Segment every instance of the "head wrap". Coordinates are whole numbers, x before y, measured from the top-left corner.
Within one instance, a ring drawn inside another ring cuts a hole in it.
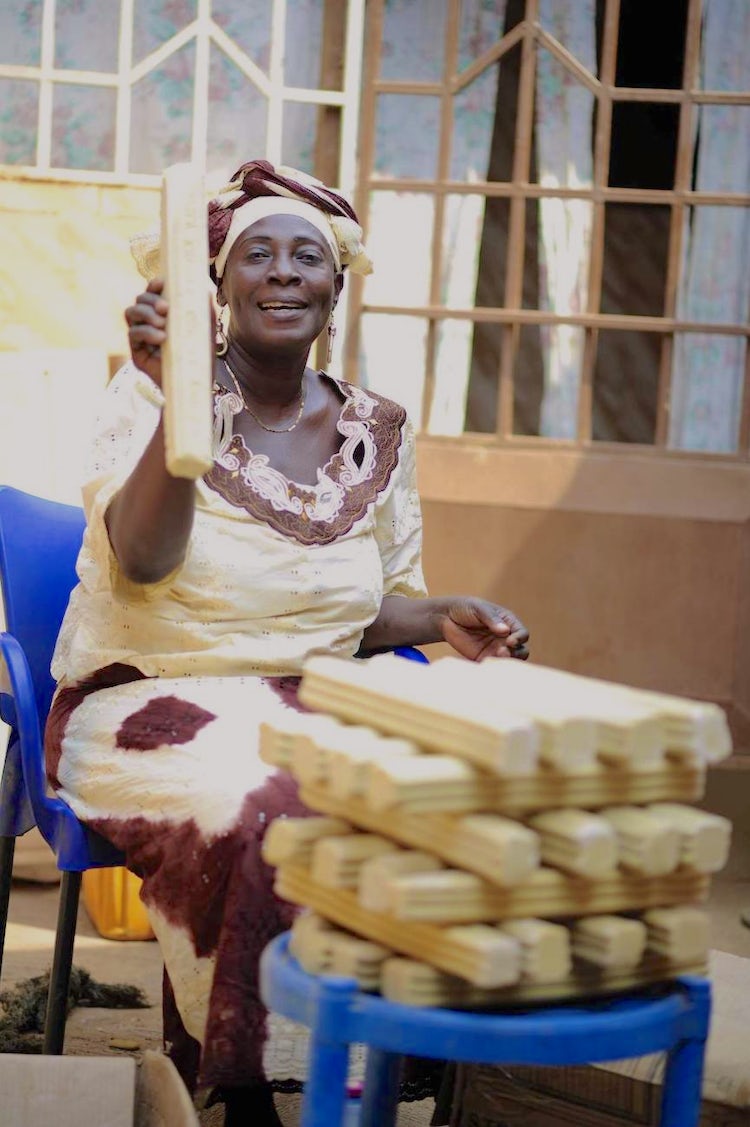
[[[370,274],[373,266],[362,243],[363,232],[354,210],[345,198],[327,187],[320,181],[298,170],[282,166],[276,167],[266,160],[254,160],[242,165],[229,182],[208,205],[208,257],[212,279],[219,283],[231,247],[239,234],[259,218],[280,212],[297,214],[313,224],[323,235],[332,253],[337,270],[347,268],[354,273]],[[160,270],[158,233],[136,235],[131,241],[131,252],[142,275],[147,278],[155,277]],[[252,200],[255,208],[248,206]]]
[[[289,214],[298,216],[315,227],[322,236],[333,258],[336,272],[340,272],[342,268],[341,257],[338,244],[327,216],[317,208],[308,203],[276,196],[277,197],[255,197],[234,210],[225,238],[213,262],[213,269],[217,279],[221,279],[230,252],[234,244],[242,233],[260,219],[270,215],[281,214]]]

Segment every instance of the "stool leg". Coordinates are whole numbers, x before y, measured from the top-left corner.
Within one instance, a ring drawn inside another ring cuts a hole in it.
[[[370,1047],[368,1051],[359,1127],[393,1127],[396,1120],[402,1059],[400,1055],[387,1052]]]
[[[342,1127],[347,1098],[347,1086],[349,1051],[347,1044],[327,1042],[313,1031],[309,1047],[309,1069],[303,1096],[300,1127]]]
[[[2,965],[11,886],[15,844],[15,838],[8,836],[0,836],[0,974],[2,969]]]
[[[661,1112],[661,1127],[699,1127],[703,1068],[705,1041],[694,1039],[681,1042],[668,1054],[665,1066]]]

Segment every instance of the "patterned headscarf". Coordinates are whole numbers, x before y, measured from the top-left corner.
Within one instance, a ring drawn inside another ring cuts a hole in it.
[[[253,160],[242,165],[228,183],[208,205],[208,256],[211,276],[216,283],[220,281],[231,245],[242,231],[262,216],[282,211],[297,214],[307,219],[320,231],[331,251],[336,269],[349,268],[353,273],[368,274],[372,271],[372,264],[362,243],[362,230],[354,210],[345,198],[327,187],[320,181],[298,170],[283,166],[275,167],[266,160]],[[159,237],[155,234],[137,235],[131,242],[131,252],[142,275],[149,279],[159,274]],[[274,196],[278,199],[278,208],[271,206]],[[247,206],[262,199],[263,206]]]

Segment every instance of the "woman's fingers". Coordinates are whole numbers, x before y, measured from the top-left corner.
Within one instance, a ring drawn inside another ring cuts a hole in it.
[[[146,290],[137,297],[133,305],[125,309],[125,319],[128,326],[128,336],[133,362],[152,379],[157,385],[161,386],[161,370],[160,351],[167,338],[167,325],[168,303],[162,296],[163,283],[161,279],[151,279]]]

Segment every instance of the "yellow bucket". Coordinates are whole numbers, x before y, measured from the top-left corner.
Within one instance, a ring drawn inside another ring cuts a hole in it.
[[[82,876],[82,892],[85,908],[93,925],[102,937],[117,940],[149,940],[155,938],[145,909],[139,897],[142,880],[123,867],[86,870]]]

